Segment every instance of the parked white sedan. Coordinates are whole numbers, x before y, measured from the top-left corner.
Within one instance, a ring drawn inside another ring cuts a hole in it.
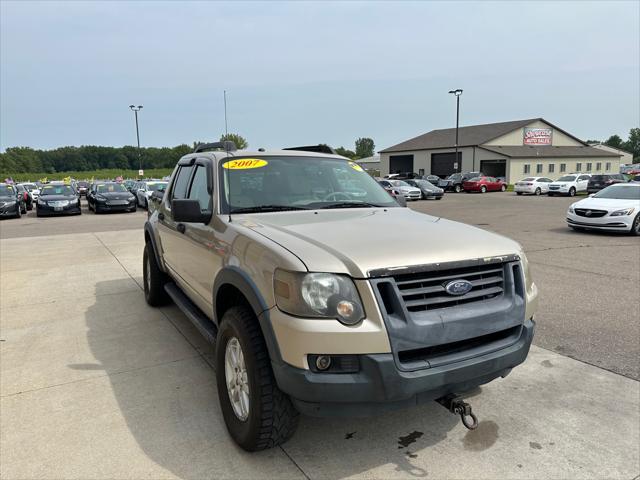
[[[636,235],[640,235],[640,184],[634,183],[619,183],[610,186],[570,206],[567,212],[567,223],[569,227],[575,230],[595,229],[599,230],[627,232]]]
[[[527,177],[515,183],[514,190],[517,195],[528,194],[533,194],[538,195],[545,194],[549,192],[549,185],[554,181],[546,177]]]
[[[400,180],[395,180],[391,179],[387,180],[394,186],[392,187],[397,190],[404,196],[406,200],[420,200],[422,197],[422,193],[420,189],[410,185],[404,181]]]
[[[549,190],[548,195],[552,196],[556,194],[563,195],[574,196],[579,192],[587,191],[588,182],[592,174],[584,174],[576,173],[574,174],[564,175],[549,185]]]

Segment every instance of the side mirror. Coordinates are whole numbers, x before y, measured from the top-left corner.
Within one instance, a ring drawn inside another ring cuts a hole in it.
[[[212,215],[212,211],[202,211],[198,200],[184,199],[176,199],[172,201],[172,214],[174,221],[178,222],[199,223],[208,223]]]

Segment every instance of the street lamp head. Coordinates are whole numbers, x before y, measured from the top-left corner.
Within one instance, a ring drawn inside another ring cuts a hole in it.
[[[134,109],[136,107],[133,105],[129,105],[130,110],[131,109]]]
[[[457,90],[452,90],[447,93],[452,94],[454,94],[456,96],[460,96],[463,92],[463,90],[461,89],[455,89]]]
[[[136,108],[141,109],[144,107],[141,105],[140,105]],[[461,90],[460,92],[462,92]]]

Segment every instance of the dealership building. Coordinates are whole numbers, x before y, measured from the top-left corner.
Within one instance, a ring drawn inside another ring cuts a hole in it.
[[[411,172],[422,174],[435,174],[443,178],[455,172],[480,171],[489,176],[505,177],[508,183],[513,183],[526,176],[543,176],[555,179],[564,174],[573,172],[594,173],[619,173],[621,153],[593,147],[562,129],[541,118],[460,127],[458,133],[458,158],[455,154],[456,128],[434,130],[380,151],[380,174]]]

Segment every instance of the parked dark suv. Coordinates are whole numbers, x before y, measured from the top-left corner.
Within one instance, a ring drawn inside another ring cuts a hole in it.
[[[619,174],[600,174],[592,175],[588,183],[587,190],[589,194],[597,192],[615,183],[622,183],[627,181],[624,175],[617,173]]]
[[[463,183],[473,178],[479,177],[483,177],[485,175],[481,172],[468,172],[466,173],[455,173],[451,175],[441,182],[438,186],[446,191],[453,191],[458,193],[464,190]]]

